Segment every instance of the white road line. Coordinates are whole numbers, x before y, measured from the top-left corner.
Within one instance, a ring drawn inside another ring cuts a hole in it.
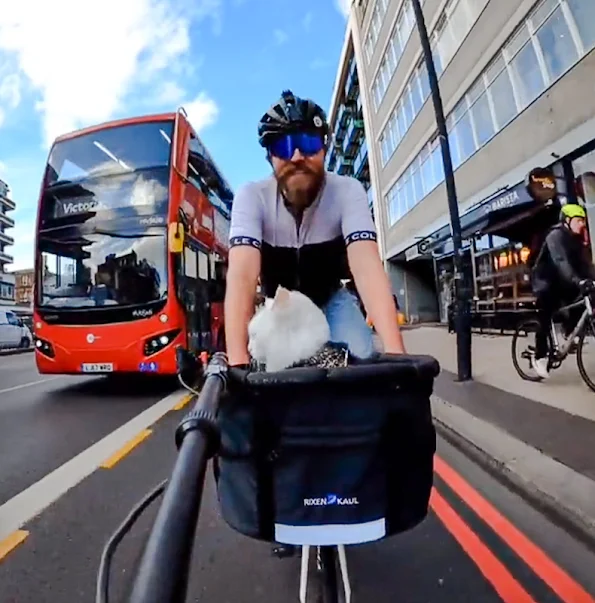
[[[40,384],[49,382],[64,377],[63,375],[55,376],[30,382],[23,384],[4,389],[0,390],[0,394],[6,393],[28,387]]]
[[[176,391],[144,411],[122,426],[15,496],[0,507],[0,541],[23,526],[97,469],[101,463],[111,456],[140,432],[154,423],[169,411],[187,394],[183,391]]]

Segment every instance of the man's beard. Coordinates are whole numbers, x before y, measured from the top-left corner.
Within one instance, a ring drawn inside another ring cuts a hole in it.
[[[315,171],[304,165],[290,165],[276,177],[280,190],[288,202],[297,209],[303,209],[313,203],[320,192],[324,179],[324,169],[319,171]],[[307,181],[296,186],[296,182],[289,183],[291,176],[299,172],[309,175]]]

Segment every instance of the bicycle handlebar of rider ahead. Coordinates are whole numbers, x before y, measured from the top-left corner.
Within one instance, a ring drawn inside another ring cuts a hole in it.
[[[213,456],[219,443],[219,433],[216,422],[220,396],[226,385],[227,363],[224,354],[215,354],[205,371],[206,379],[195,407],[183,420],[176,431],[176,441],[179,451],[164,497],[142,556],[128,603],[183,603],[186,599],[190,565],[208,460]]]

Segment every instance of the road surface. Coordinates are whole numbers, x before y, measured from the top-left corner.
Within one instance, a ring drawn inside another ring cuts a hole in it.
[[[95,577],[103,545],[134,504],[155,485],[168,476],[175,458],[173,433],[184,411],[175,409],[183,395],[168,382],[111,383],[103,378],[45,378],[36,373],[31,354],[0,358],[0,602],[5,603],[90,603],[94,601]],[[414,530],[383,542],[347,548],[354,603],[432,602],[595,603],[595,554],[440,439],[436,464],[436,479],[430,516]],[[247,539],[228,528],[219,517],[210,470],[198,529],[188,601],[224,603],[285,603],[298,600],[299,557],[281,560],[271,558],[269,545]],[[142,518],[116,554],[112,571],[113,601],[121,600],[156,508]],[[38,508],[43,509],[15,532],[13,522]],[[114,457],[110,452],[132,442]]]

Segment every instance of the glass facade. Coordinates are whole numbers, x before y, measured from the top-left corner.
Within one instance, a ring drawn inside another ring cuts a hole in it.
[[[594,0],[545,0],[538,3],[479,77],[466,92],[447,117],[447,124],[454,169],[459,167],[490,140],[587,53],[595,47],[595,18],[587,19],[595,13]],[[390,225],[394,224],[444,180],[439,149],[436,162],[429,159],[438,148],[436,141],[432,140],[423,149],[394,184],[386,196]],[[420,168],[425,175],[420,182],[415,180],[414,175]],[[388,149],[383,152],[383,157],[388,153]],[[475,5],[481,7],[481,1]]]

